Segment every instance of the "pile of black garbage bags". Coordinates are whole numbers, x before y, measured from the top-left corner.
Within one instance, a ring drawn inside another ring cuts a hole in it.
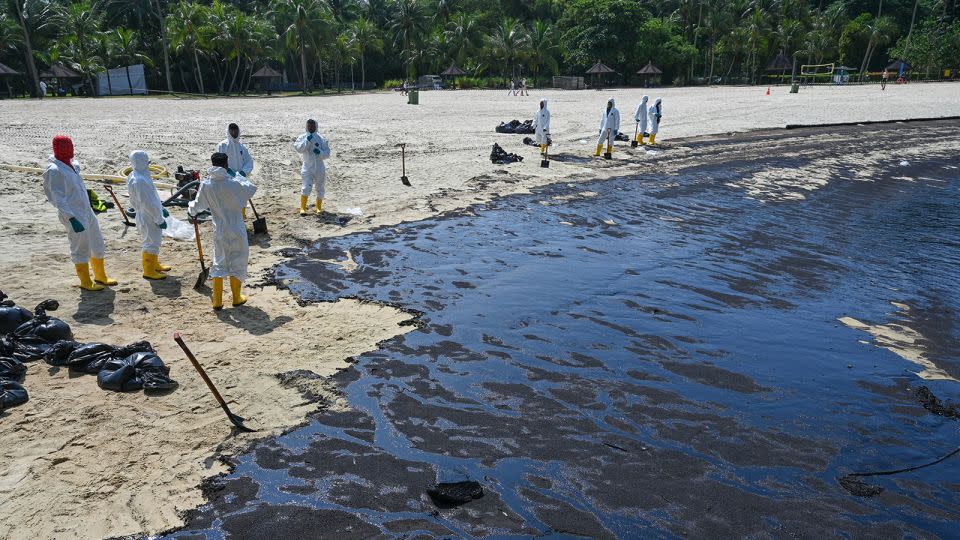
[[[491,151],[490,158],[492,163],[502,165],[522,161],[523,157],[513,153],[508,153],[496,143],[494,143]]]
[[[495,129],[497,133],[518,134],[531,134],[535,133],[532,120],[520,121],[515,119],[508,122],[501,122]]]
[[[122,392],[139,390],[158,391],[173,389],[178,384],[169,377],[169,370],[148,342],[143,341],[120,347],[99,343],[80,343],[75,340],[70,326],[63,321],[46,313],[60,308],[56,300],[44,300],[31,312],[16,305],[0,291],[0,391],[0,410],[25,403],[29,396],[22,384],[27,368],[26,363],[42,360],[53,366],[65,366],[73,372],[97,375],[97,382],[101,389]]]

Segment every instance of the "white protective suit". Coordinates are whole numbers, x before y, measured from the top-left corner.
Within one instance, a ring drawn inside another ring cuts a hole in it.
[[[165,222],[162,204],[148,168],[149,160],[147,153],[141,150],[130,153],[130,162],[133,168],[127,179],[127,187],[130,204],[136,211],[135,220],[142,239],[142,252],[158,255],[162,239],[162,230],[159,225]]]
[[[597,144],[602,145],[606,142],[609,146],[613,146],[616,135],[619,131],[620,125],[620,115],[619,111],[616,107],[614,98],[610,98],[607,103],[613,106],[608,112],[605,108],[601,115],[600,130],[600,135]]]
[[[661,98],[657,98],[654,103],[649,109],[649,134],[653,135],[657,135],[662,112]]]
[[[216,148],[216,152],[225,153],[228,157],[228,167],[238,173],[242,173],[242,176],[249,178],[254,166],[254,160],[247,147],[237,139],[230,136],[228,128],[227,134],[227,138],[218,144]]]
[[[550,114],[546,100],[542,100],[543,106],[540,110],[539,108],[534,117],[533,122],[537,144],[542,145],[549,145],[550,125]]]
[[[70,246],[71,257],[73,264],[88,264],[91,258],[103,259],[105,255],[105,244],[97,218],[91,207],[88,192],[79,174],[80,166],[75,159],[68,165],[50,156],[47,168],[43,175],[46,198],[58,211],[58,216],[66,231]],[[69,218],[76,218],[84,228],[83,232],[75,233]]]
[[[640,103],[635,113],[635,120],[638,125],[638,133],[647,136],[648,132],[648,105],[649,97],[645,95],[641,98]]]
[[[330,147],[326,139],[317,132],[312,134],[306,131],[299,136],[294,144],[294,149],[301,155],[303,164],[301,169],[302,183],[301,195],[309,196],[315,185],[317,199],[323,199],[325,195],[325,167],[324,160],[329,159],[331,155]]]
[[[249,253],[247,230],[241,213],[247,202],[255,193],[258,188],[240,176],[231,176],[225,168],[213,166],[208,170],[209,177],[201,182],[196,199],[189,204],[189,215],[195,216],[205,210],[211,211],[214,228],[214,260],[210,276],[222,278],[234,277],[242,281],[246,278]]]

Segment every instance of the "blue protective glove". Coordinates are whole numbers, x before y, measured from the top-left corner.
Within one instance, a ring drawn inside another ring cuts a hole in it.
[[[232,170],[232,169],[228,167],[226,170],[230,176],[235,176],[236,174],[236,172]]]
[[[313,152],[314,154],[319,155],[321,154],[321,151],[319,149],[315,148],[314,147]]]
[[[162,230],[167,229],[167,225],[166,221],[165,221],[157,225]]]
[[[312,133],[310,133],[307,138],[308,141],[312,141],[314,136],[314,134]]]
[[[82,233],[85,229],[83,225],[76,218],[72,217],[69,220],[69,221],[75,233]]]
[[[162,216],[165,218],[169,217],[170,215],[166,208],[162,208]]]
[[[238,174],[244,177],[244,178],[246,177],[246,173],[241,170],[242,171],[238,171]]]

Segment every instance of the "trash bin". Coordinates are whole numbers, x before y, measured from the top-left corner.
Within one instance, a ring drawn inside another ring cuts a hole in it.
[[[419,91],[414,89],[408,91],[408,104],[413,105],[419,105]]]
[[[795,94],[799,92],[799,84],[797,83],[793,83],[791,86],[790,93],[791,93]]]

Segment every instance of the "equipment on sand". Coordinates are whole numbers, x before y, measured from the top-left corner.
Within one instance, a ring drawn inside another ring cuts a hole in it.
[[[400,179],[403,185],[408,187],[412,186],[405,172],[405,149],[406,143],[399,143],[395,147],[401,147],[402,165],[402,175]]]
[[[105,188],[109,193],[114,201],[115,205],[120,212],[122,216],[125,227],[136,227],[136,224],[130,221],[122,205],[115,194],[115,193],[111,186],[105,186]]]
[[[209,269],[206,267],[202,250],[202,244],[199,227],[199,221],[195,218],[190,218],[194,226],[200,264],[201,268],[201,272],[194,286],[195,291],[196,290],[202,289],[209,275]]]
[[[542,159],[540,164],[541,168],[549,168],[550,164],[549,158],[548,156],[549,144],[543,147]]]
[[[80,177],[84,180],[102,181],[102,183],[119,184],[126,184],[127,177],[113,175],[80,173]],[[0,164],[0,168],[14,172],[36,173],[41,174],[45,172],[46,168],[28,167],[6,164]],[[154,182],[158,188],[171,189],[177,188],[172,184]]]
[[[231,412],[225,401],[191,351],[190,351],[179,333],[175,333],[173,337],[204,381],[219,404],[226,414],[230,422],[239,430],[245,432],[254,432],[256,430],[246,426],[244,423],[245,419]]]
[[[256,210],[256,209],[251,199],[249,203],[254,213],[255,219],[253,222],[253,230],[254,234],[267,234],[267,226],[265,218],[261,217]]]

